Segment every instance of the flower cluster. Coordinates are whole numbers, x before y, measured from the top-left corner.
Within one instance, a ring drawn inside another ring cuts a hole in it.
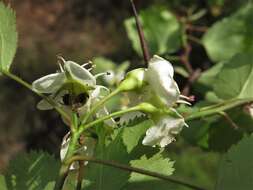
[[[189,99],[187,97],[180,95],[180,91],[177,84],[173,78],[174,76],[174,70],[172,65],[166,60],[160,57],[155,55],[150,61],[147,69],[138,69],[130,72],[131,74],[135,73],[134,78],[138,81],[139,85],[133,87],[132,91],[127,92],[130,106],[132,106],[142,102],[149,102],[160,110],[156,113],[150,113],[148,114],[153,121],[155,125],[147,130],[145,138],[143,140],[143,144],[153,146],[159,145],[160,147],[164,147],[170,143],[175,140],[175,136],[182,130],[183,126],[187,126],[183,118],[173,107],[178,103],[183,103],[190,104],[185,100]],[[141,113],[137,112],[124,115],[121,119],[121,124],[137,116],[141,115]],[[123,81],[122,88],[125,89],[125,85]],[[129,77],[126,76],[126,82]],[[134,77],[130,77],[132,79]]]
[[[181,95],[177,84],[174,79],[174,70],[172,66],[167,60],[155,55],[149,62],[148,68],[141,68],[133,70],[126,74],[125,78],[118,85],[116,92],[126,92],[129,102],[129,107],[135,107],[139,105],[139,109],[128,112],[120,117],[120,124],[127,122],[131,119],[142,115],[146,115],[153,121],[153,125],[146,131],[146,135],[142,141],[143,145],[164,147],[174,141],[176,136],[182,130],[183,126],[187,126],[182,116],[176,111],[175,107],[179,103],[187,103],[188,98]],[[94,76],[89,70],[85,68],[89,63],[85,64],[81,66],[74,62],[65,60],[61,58],[63,65],[60,64],[60,71],[43,77],[33,82],[33,89],[39,93],[48,94],[51,99],[63,110],[71,117],[72,113],[76,113],[79,119],[85,118],[83,122],[90,122],[110,114],[100,101],[104,97],[111,97],[107,88],[97,84],[97,77],[105,75],[107,73],[100,73]],[[84,144],[77,150],[79,154],[92,155],[95,145],[94,139],[85,136]],[[65,156],[69,145],[70,132],[62,142],[61,157],[63,160]],[[37,107],[42,110],[53,109],[52,105],[43,100],[39,102]],[[104,123],[109,126],[115,126],[115,121],[109,117],[105,118]],[[97,109],[96,105],[101,103],[101,107]],[[69,121],[64,120],[66,124],[70,125]],[[90,118],[90,112],[93,114]],[[96,109],[94,113],[93,107]]]

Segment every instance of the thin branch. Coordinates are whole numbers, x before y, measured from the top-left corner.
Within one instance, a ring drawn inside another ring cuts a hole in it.
[[[141,45],[142,50],[143,52],[143,56],[146,64],[147,66],[150,59],[150,56],[147,43],[145,39],[145,38],[142,26],[141,27],[141,23],[134,3],[133,0],[130,0],[131,4],[133,10],[136,23],[136,25],[138,32]]]
[[[69,166],[71,165],[66,166],[68,165],[62,165],[59,172],[58,178],[54,187],[54,190],[62,190],[67,176],[69,171]]]
[[[194,36],[190,35],[187,35],[187,38],[192,41],[196,43],[196,44],[203,45],[202,41]]]
[[[203,26],[196,26],[191,24],[187,24],[186,26],[186,30],[197,32],[199,32],[203,33],[207,32],[208,28],[209,27]]]
[[[183,63],[190,74],[193,73],[194,70],[193,69],[190,63],[189,58],[190,54],[192,49],[190,45],[187,43],[186,45],[185,43],[184,50],[183,54],[179,57],[181,58],[181,62]]]
[[[186,96],[188,96],[190,91],[190,89],[193,83],[198,79],[201,74],[201,69],[196,69],[190,76],[188,79],[188,80],[185,86],[182,91],[182,94]]]
[[[218,113],[224,117],[224,118],[233,129],[238,130],[239,128],[239,127],[229,116],[226,112],[220,112]]]
[[[185,121],[189,121],[205,117],[217,114],[224,111],[231,109],[235,107],[250,103],[251,102],[253,102],[253,98],[248,98],[246,99],[234,99],[225,101],[221,103],[215,104],[217,105],[210,106],[206,109],[203,109],[192,113],[187,116],[185,116]]]
[[[179,184],[192,189],[199,190],[205,190],[205,188],[200,187],[196,185],[185,182],[181,180],[179,180],[169,176],[160,174],[155,172],[150,171],[139,168],[129,166],[117,163],[113,161],[109,161],[97,159],[92,157],[79,156],[75,156],[71,158],[66,162],[66,163],[70,164],[75,161],[81,160],[83,161],[87,161],[95,163],[113,167],[123,170],[137,173],[154,177],[167,181],[177,184]]]
[[[79,133],[81,133],[85,130],[86,130],[91,127],[96,125],[104,121],[112,118],[118,116],[131,112],[137,111],[141,110],[137,107],[139,106],[134,106],[136,107],[133,107],[123,110],[115,112],[111,114],[109,114],[105,116],[101,117],[98,119],[89,123],[88,123],[81,128],[80,129]]]
[[[77,183],[76,190],[81,190],[82,188],[82,181],[84,174],[84,161],[79,161],[79,165],[78,174]]]

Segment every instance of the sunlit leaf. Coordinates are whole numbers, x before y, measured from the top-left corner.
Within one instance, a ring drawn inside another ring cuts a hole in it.
[[[9,69],[15,55],[17,47],[17,41],[16,22],[16,17],[14,12],[10,7],[6,7],[3,3],[4,2],[0,2],[0,70],[3,69],[1,70],[9,71]]]
[[[214,90],[218,97],[223,99],[240,98],[252,98],[253,96],[253,55],[251,54],[240,54],[235,56],[230,60],[225,63],[218,74],[217,74],[214,83],[213,81]]]
[[[252,25],[253,21],[253,7],[252,3],[248,3],[248,5],[242,8],[237,12],[233,15],[215,23],[208,31],[203,38],[203,42],[209,56],[214,62],[220,61],[227,60],[237,53],[244,52],[253,52],[253,37],[252,39],[253,29]]]
[[[131,161],[131,166],[144,169],[162,174],[167,175],[172,175],[174,168],[173,169],[174,162],[172,161],[168,158],[164,157],[161,153],[158,153],[149,158],[145,155],[140,158],[141,159]],[[154,189],[154,185],[156,189],[164,190],[167,189],[171,186],[171,184],[165,181],[160,180],[156,178],[140,174],[135,173],[131,173],[131,176],[128,183],[125,187],[124,190],[133,190],[142,189],[149,190]]]

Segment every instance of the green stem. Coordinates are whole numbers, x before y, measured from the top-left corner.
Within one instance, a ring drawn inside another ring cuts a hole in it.
[[[75,161],[81,161],[79,160],[86,161],[87,161],[95,163],[113,167],[121,169],[126,171],[133,172],[150,176],[158,178],[164,180],[169,181],[173,183],[182,185],[192,189],[199,190],[205,190],[205,188],[200,187],[196,185],[190,183],[165,175],[150,171],[139,168],[129,166],[117,163],[113,161],[109,161],[97,159],[92,157],[78,156],[74,156],[66,162],[66,163],[70,164]]]
[[[76,190],[81,190],[82,188],[82,182],[84,175],[84,161],[79,161],[78,175],[77,180]]]
[[[65,180],[68,174],[69,166],[69,165],[62,164],[62,165],[59,172],[58,178],[55,185],[54,190],[62,190],[62,189],[64,185]]]
[[[136,107],[133,107],[123,110],[116,112],[113,113],[100,118],[87,124],[82,126],[79,131],[80,131],[81,134],[84,130],[85,130],[92,127],[93,126],[98,124],[104,121],[113,117],[119,116],[130,112],[136,111],[140,111],[141,109],[140,110],[139,106],[134,106]]]
[[[69,145],[67,152],[60,169],[59,173],[58,178],[55,185],[54,190],[62,190],[62,189],[64,185],[65,180],[68,174],[69,168],[71,164],[66,161],[69,160],[74,155],[76,150],[76,145],[78,144],[79,136],[80,138],[80,133],[74,132],[76,133],[73,133],[70,140]]]
[[[120,93],[120,89],[116,89],[107,96],[105,97],[92,107],[89,113],[87,115],[86,114],[84,118],[81,118],[82,124],[85,124],[87,121],[97,110],[99,108],[107,101],[111,98],[119,93]]]
[[[60,108],[58,106],[52,99],[34,90],[33,89],[31,85],[17,76],[13,74],[3,70],[1,70],[1,74],[2,73],[13,80],[25,87],[27,88],[39,96],[47,101],[51,106],[55,108],[57,112],[61,115],[67,120],[69,121],[70,119],[68,115]]]
[[[252,102],[253,100],[253,98],[246,98],[248,99],[245,99],[229,100],[222,103],[220,103],[216,105],[211,106],[206,109],[199,110],[198,112],[195,112],[191,114],[190,115],[185,117],[185,121],[188,121],[204,117],[209,116],[216,114],[220,114],[219,113],[232,108],[248,103]]]

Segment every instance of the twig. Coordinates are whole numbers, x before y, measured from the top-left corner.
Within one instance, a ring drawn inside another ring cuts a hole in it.
[[[65,180],[68,174],[69,168],[69,164],[68,166],[66,165],[62,165],[60,169],[58,178],[55,185],[54,190],[62,190],[65,182]]]
[[[144,33],[141,24],[136,8],[134,3],[133,0],[130,0],[131,4],[133,10],[136,23],[136,25],[138,32],[141,45],[141,46],[143,53],[144,60],[146,64],[147,66],[150,59],[150,56],[147,43],[145,39]]]
[[[45,96],[45,95],[34,90],[31,85],[17,76],[13,74],[3,70],[1,72],[5,75],[18,83],[23,86],[30,90],[45,100],[61,115],[68,121],[70,121],[70,119],[68,115],[60,108],[59,107],[50,97]]]
[[[190,54],[192,49],[191,47],[187,42],[187,45],[186,43],[184,47],[184,51],[183,54],[179,57],[182,59],[180,59],[182,63],[183,63],[190,74],[193,73],[193,69],[191,65],[189,60],[189,56]]]
[[[79,161],[79,165],[78,174],[77,183],[76,190],[81,190],[82,188],[82,181],[84,174],[84,161]]]
[[[200,187],[196,185],[185,182],[166,175],[164,175],[154,172],[138,168],[125,165],[117,163],[113,161],[109,161],[97,159],[92,157],[78,156],[74,156],[68,160],[67,163],[70,164],[75,161],[81,160],[83,161],[87,161],[95,163],[109,166],[121,169],[126,171],[133,172],[150,176],[154,177],[174,183],[182,185],[192,189],[199,190],[205,190],[205,188]]]
[[[220,112],[223,112],[230,109],[234,108],[238,106],[240,106],[253,102],[253,98],[247,98],[245,99],[234,99],[225,101],[221,103],[216,104],[212,106],[210,106],[206,109],[201,109],[198,111],[192,113],[187,116],[185,116],[185,121],[189,121],[205,117],[217,114]]]
[[[229,116],[226,112],[220,112],[218,113],[224,117],[224,118],[233,129],[238,130],[239,128],[239,127]]]
[[[208,27],[204,26],[196,26],[191,24],[187,24],[186,26],[186,30],[198,32],[205,33],[208,29]]]
[[[200,45],[203,45],[200,39],[196,38],[196,37],[191,35],[187,35],[187,38],[192,41]]]
[[[185,86],[182,91],[182,94],[186,96],[189,95],[190,89],[192,84],[198,79],[201,74],[201,69],[197,68],[199,69],[197,69],[192,73],[188,79],[188,80]]]

